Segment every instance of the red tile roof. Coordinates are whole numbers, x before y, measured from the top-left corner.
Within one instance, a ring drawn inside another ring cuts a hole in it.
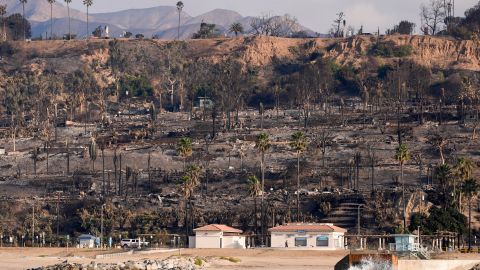
[[[225,225],[217,224],[210,224],[193,230],[196,231],[219,231],[229,233],[242,233],[242,230],[239,230]]]
[[[338,232],[343,233],[347,232],[347,230],[336,226],[332,224],[307,223],[291,223],[293,224],[288,224],[280,226],[279,226],[269,229],[270,232],[296,232],[300,231],[311,232]]]

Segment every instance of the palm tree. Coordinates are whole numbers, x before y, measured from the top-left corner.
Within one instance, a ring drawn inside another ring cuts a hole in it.
[[[5,18],[7,6],[5,5],[0,5],[0,18],[3,23],[2,37],[2,41],[6,42],[6,25]]]
[[[65,2],[67,6],[67,10],[69,23],[68,23],[69,25],[68,40],[71,40],[71,21],[70,10],[70,6],[69,6],[72,1],[73,0],[64,0],[64,2]]]
[[[262,245],[264,241],[264,202],[265,180],[265,153],[269,150],[271,146],[269,136],[267,133],[262,132],[257,138],[256,145],[255,147],[258,149],[261,154],[261,192],[262,190],[261,197],[261,205],[262,225]]]
[[[406,212],[405,191],[405,185],[403,175],[404,177],[404,165],[410,158],[410,154],[408,148],[405,144],[402,144],[396,149],[395,160],[399,162],[400,170],[400,176],[402,184],[403,210],[403,229],[405,232],[406,226]]]
[[[455,175],[461,182],[462,183],[468,179],[472,178],[473,170],[475,169],[475,165],[472,160],[463,157],[458,159],[457,163],[454,168],[454,171]],[[462,205],[462,194],[463,190],[461,188],[459,194],[458,194],[457,193],[457,184],[455,176],[454,178],[454,186],[453,184],[454,191],[454,195],[456,196],[458,195],[458,201],[456,202],[458,207],[458,209],[460,209]]]
[[[183,157],[184,161],[184,171],[186,168],[186,159],[192,155],[193,153],[193,144],[192,139],[187,137],[182,137],[177,143],[177,153],[178,155]]]
[[[187,221],[189,216],[188,209],[190,209],[190,219],[192,227],[194,226],[193,219],[192,198],[196,187],[198,187],[200,183],[201,169],[198,165],[192,165],[186,170],[184,175],[182,178],[181,192],[185,200],[185,220],[186,236],[188,239],[189,231],[190,226]]]
[[[53,39],[53,4],[54,4],[56,0],[48,0],[46,1],[50,4],[51,10],[51,21],[50,19],[51,28],[50,39]]]
[[[26,41],[26,26],[25,19],[26,21],[25,14],[25,6],[28,2],[28,0],[19,0],[22,5],[23,13],[23,31],[24,41]]]
[[[238,22],[234,22],[236,23],[231,24],[229,30],[230,33],[234,33],[236,38],[239,34],[243,34],[244,33],[244,29],[242,24]]]
[[[180,31],[181,17],[181,13],[184,7],[184,3],[182,1],[178,1],[176,5],[178,13],[178,25],[177,36],[177,40],[181,39],[180,38]]]
[[[247,187],[249,196],[253,197],[254,201],[254,230],[256,235],[258,232],[257,228],[258,224],[257,215],[257,198],[261,193],[262,195],[260,180],[255,176],[250,176],[247,180]]]
[[[89,29],[89,7],[93,5],[93,0],[83,0],[83,4],[86,6],[87,16],[87,40],[90,36]]]
[[[475,179],[471,178],[469,178],[464,182],[462,186],[462,190],[465,194],[468,199],[469,214],[468,218],[469,226],[469,230],[468,237],[469,241],[468,246],[468,250],[471,251],[471,216],[472,200],[478,193],[480,189],[480,187]]]
[[[302,132],[297,132],[292,135],[290,142],[290,147],[296,152],[297,158],[297,222],[301,221],[300,220],[300,205],[299,201],[300,195],[300,157],[301,155],[305,150],[307,146],[307,140],[305,134]]]
[[[449,181],[451,180],[451,176],[452,174],[450,166],[448,164],[444,164],[437,167],[435,172],[435,176],[438,180],[441,186],[444,198],[444,209],[446,209],[448,205],[447,199],[449,195],[448,196],[449,192],[448,193],[447,189],[449,185]]]

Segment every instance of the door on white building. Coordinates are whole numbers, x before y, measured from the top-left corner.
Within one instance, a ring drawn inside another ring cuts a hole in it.
[[[220,248],[223,248],[223,241],[222,240],[224,239],[220,238]]]

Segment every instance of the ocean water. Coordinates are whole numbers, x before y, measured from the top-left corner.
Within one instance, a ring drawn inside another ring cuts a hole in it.
[[[384,261],[375,261],[371,259],[365,259],[364,261],[363,259],[360,265],[350,267],[349,270],[393,270],[391,263]]]

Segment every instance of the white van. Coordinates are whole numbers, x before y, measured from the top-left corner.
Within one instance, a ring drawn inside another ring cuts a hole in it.
[[[149,242],[144,242],[139,239],[122,239],[121,242],[121,246],[124,248],[138,248],[144,246],[148,246],[149,244]]]

